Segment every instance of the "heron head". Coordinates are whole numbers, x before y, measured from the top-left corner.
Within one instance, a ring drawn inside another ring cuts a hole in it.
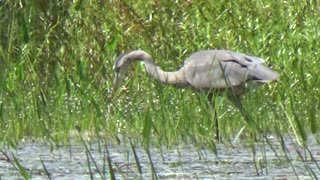
[[[130,63],[126,57],[127,54],[125,53],[117,57],[114,66],[113,70],[114,69],[116,73],[115,74],[113,86],[113,93],[116,92],[116,91],[119,87],[124,78],[125,73],[127,70]]]
[[[113,89],[113,93],[117,90],[124,78],[130,64],[135,61],[140,60],[152,59],[150,55],[145,52],[141,50],[135,50],[137,51],[132,51],[128,53],[124,53],[117,57],[114,65],[114,69],[116,72],[114,80]]]

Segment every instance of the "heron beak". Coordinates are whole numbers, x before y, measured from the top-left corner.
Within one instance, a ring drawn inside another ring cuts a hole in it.
[[[113,83],[112,92],[111,97],[113,97],[118,88],[120,83],[119,82],[119,72],[116,72]]]
[[[120,71],[116,71],[116,72],[113,83],[112,92],[111,97],[113,97],[120,86],[124,78],[124,76],[122,72]]]

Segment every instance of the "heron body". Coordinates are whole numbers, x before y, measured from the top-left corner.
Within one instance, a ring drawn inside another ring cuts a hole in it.
[[[194,53],[186,59],[182,67],[176,71],[172,72],[164,71],[154,63],[152,56],[146,52],[141,50],[136,50],[125,54],[120,55],[116,60],[115,64],[116,76],[113,91],[116,91],[124,77],[125,73],[132,62],[139,60],[144,62],[147,73],[156,79],[163,83],[175,86],[184,87],[190,87],[196,90],[208,92],[211,96],[215,93],[227,92],[229,98],[241,112],[242,114],[246,116],[238,97],[254,87],[271,82],[279,80],[279,74],[264,64],[264,60],[260,58],[248,55],[242,53],[225,50],[209,50],[199,51]],[[218,126],[218,121],[216,118],[216,126]],[[208,100],[212,101],[212,98]]]

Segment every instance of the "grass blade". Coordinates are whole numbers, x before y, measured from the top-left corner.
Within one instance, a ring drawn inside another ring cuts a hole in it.
[[[151,167],[152,175],[152,179],[158,179],[156,171],[151,157],[150,150],[149,149],[145,149],[146,153],[147,153],[148,157]]]
[[[147,148],[149,147],[150,139],[151,132],[152,122],[150,115],[150,111],[148,109],[147,113],[144,118],[144,125],[142,133],[144,139],[144,143],[147,147]]]
[[[42,159],[42,157],[40,160],[43,167],[46,175],[47,175],[48,179],[51,180],[52,179],[50,174],[45,165]]]
[[[296,102],[291,92],[290,95],[291,109],[293,114],[294,120],[296,123],[298,129],[300,133],[300,135],[303,141],[306,142],[307,138],[307,135],[305,131],[303,123],[297,114],[296,110],[294,106],[295,101]]]
[[[89,171],[91,174],[90,162],[90,158],[93,163],[96,169],[99,174],[101,179],[103,179],[104,176],[102,174],[97,164],[90,151],[82,136],[81,135],[80,131],[78,128],[77,130],[82,143],[85,148],[86,152],[88,165]],[[93,174],[92,177],[93,179]]]
[[[131,140],[132,139],[129,139],[132,151],[133,151],[134,157],[137,167],[138,170],[141,176],[142,173],[142,170],[139,159],[137,155],[137,153],[133,144]]]
[[[32,174],[27,171],[26,168],[23,167],[20,163],[18,159],[12,154],[15,165],[15,166],[18,171],[24,178],[24,179],[31,180],[32,178]]]
[[[109,152],[107,145],[105,147],[107,155],[107,160],[109,169],[110,177],[111,180],[115,180],[116,179],[115,174],[113,169],[111,160]]]
[[[286,157],[287,161],[290,165],[291,166],[293,171],[294,171],[295,176],[298,177],[298,175],[296,171],[294,166],[293,165],[291,159],[290,161],[291,157],[290,159],[288,152],[287,154],[287,149],[285,143],[285,142],[282,135],[280,134],[278,134],[278,135],[280,139],[282,151],[283,151]]]
[[[86,158],[88,166],[88,170],[90,177],[91,180],[95,180],[94,179],[93,173],[91,169],[91,167],[90,163],[91,165],[88,151],[86,151]]]

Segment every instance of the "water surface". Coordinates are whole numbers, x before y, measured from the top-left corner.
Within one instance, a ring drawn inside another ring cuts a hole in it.
[[[313,179],[309,172],[313,172],[320,179],[320,145],[310,138],[308,145],[308,151],[289,139],[285,140],[285,152],[277,140],[270,138],[272,146],[261,143],[255,143],[255,157],[251,147],[238,143],[233,144],[233,146],[224,144],[217,144],[217,155],[208,149],[197,148],[190,144],[183,143],[170,149],[164,148],[150,148],[151,159],[156,173],[152,173],[151,163],[144,148],[140,147],[135,147],[141,168],[142,174],[139,173],[130,143],[124,143],[117,145],[110,143],[107,144],[112,167],[117,179],[150,179],[155,175],[160,179],[285,179],[292,178]],[[104,147],[95,143],[91,143],[89,151],[93,159],[89,158],[90,166],[88,163],[86,150],[83,144],[79,143],[74,143],[67,147],[53,148],[46,143],[26,141],[25,143],[21,143],[16,150],[3,148],[2,151],[9,155],[12,160],[13,154],[24,167],[32,173],[32,179],[48,179],[41,161],[42,160],[49,173],[51,178],[58,179],[90,179],[90,173],[97,179],[101,179],[99,172],[103,172],[104,167],[106,180],[110,178],[109,168],[107,162],[107,154]],[[22,177],[3,153],[0,153],[0,175],[1,179],[17,179]],[[93,165],[93,160],[97,163],[97,168]]]

